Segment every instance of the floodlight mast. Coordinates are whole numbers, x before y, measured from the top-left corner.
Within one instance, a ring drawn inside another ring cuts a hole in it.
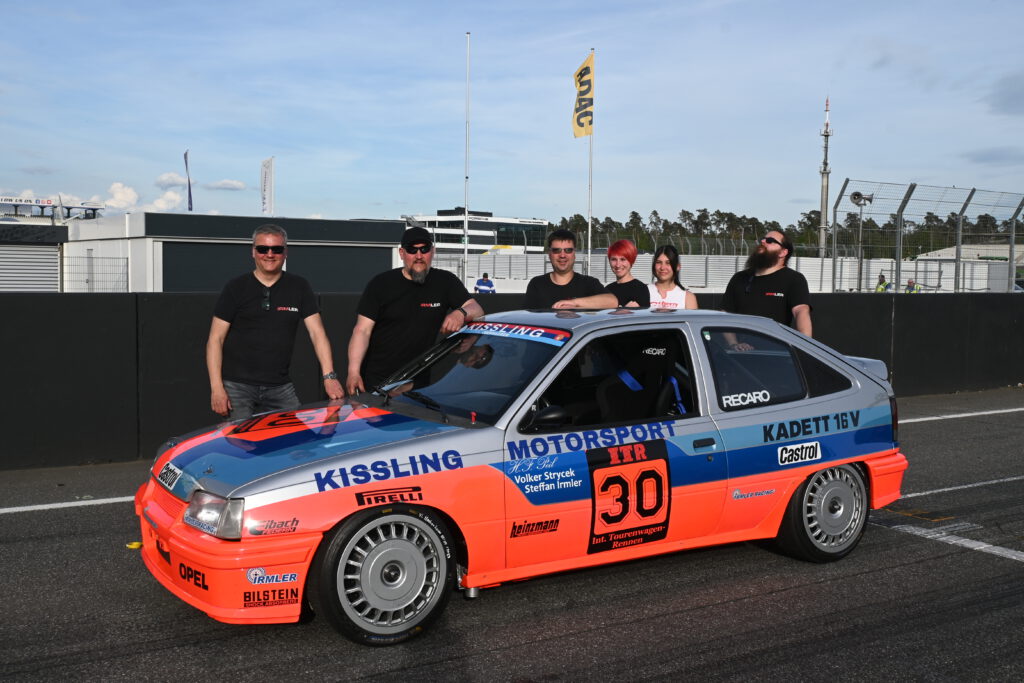
[[[824,258],[825,253],[828,208],[828,200],[829,192],[828,188],[830,169],[828,162],[828,152],[829,138],[833,133],[830,127],[829,118],[829,98],[826,96],[825,109],[825,123],[821,132],[824,142],[823,146],[824,154],[821,169],[821,191],[819,233],[819,257]]]

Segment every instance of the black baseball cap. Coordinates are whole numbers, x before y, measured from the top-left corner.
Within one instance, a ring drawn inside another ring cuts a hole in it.
[[[402,237],[401,244],[402,248],[407,248],[419,244],[425,243],[429,245],[433,244],[432,234],[424,228],[420,227],[413,227],[406,230]]]

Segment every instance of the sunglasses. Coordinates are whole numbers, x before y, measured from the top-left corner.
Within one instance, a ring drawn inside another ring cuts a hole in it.
[[[262,254],[266,254],[271,251],[274,254],[283,254],[285,250],[285,246],[281,245],[255,245],[254,247],[257,253]]]
[[[555,254],[559,254],[563,253],[567,254],[571,254],[575,251],[573,247],[562,248],[556,247],[550,247],[549,249],[550,253]]]
[[[767,236],[760,239],[761,243],[762,242],[783,246],[781,242],[773,237]]]
[[[270,295],[270,288],[264,288],[264,294],[262,302],[261,307],[263,311],[269,311],[271,306]]]
[[[426,254],[430,252],[433,246],[428,244],[429,245],[413,246],[404,247],[405,251],[410,254]]]

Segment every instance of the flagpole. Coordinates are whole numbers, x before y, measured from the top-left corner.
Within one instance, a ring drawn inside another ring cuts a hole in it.
[[[592,275],[592,190],[593,145],[594,133],[592,125],[589,140],[588,182],[588,224],[587,241],[588,247],[587,270],[588,275]],[[594,48],[591,48],[591,55],[595,52]]]
[[[464,177],[464,250],[462,268],[464,282],[468,283],[468,234],[469,212],[469,156],[470,134],[470,32],[466,32],[466,65],[465,138]]]

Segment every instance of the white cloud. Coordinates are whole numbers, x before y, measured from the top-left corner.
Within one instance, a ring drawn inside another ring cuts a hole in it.
[[[137,205],[139,198],[138,193],[132,188],[120,182],[114,182],[108,190],[110,197],[104,201],[107,208],[116,210],[129,211]]]
[[[225,179],[217,182],[205,184],[204,188],[211,190],[220,190],[235,191],[246,190],[245,182],[234,180]]]
[[[167,190],[176,187],[187,187],[187,179],[183,176],[175,172],[169,172],[160,175],[155,181],[155,185],[160,189]]]
[[[161,196],[151,203],[146,205],[142,209],[143,211],[164,212],[172,211],[180,206],[184,199],[183,195],[173,190],[167,190]]]

